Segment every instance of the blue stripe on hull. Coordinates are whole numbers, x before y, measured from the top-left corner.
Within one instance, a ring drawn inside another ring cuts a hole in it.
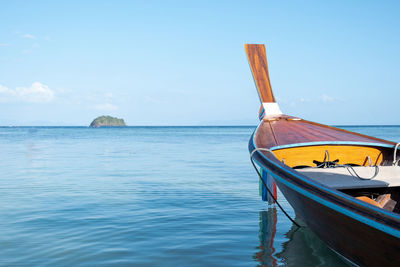
[[[359,142],[351,141],[320,141],[318,142],[308,142],[291,144],[278,146],[271,147],[270,150],[275,150],[289,148],[298,147],[309,146],[330,145],[349,145],[370,146],[375,146],[393,148],[396,146],[388,144],[380,143]]]

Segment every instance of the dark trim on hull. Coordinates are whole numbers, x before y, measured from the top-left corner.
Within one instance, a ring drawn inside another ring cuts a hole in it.
[[[280,162],[272,154],[257,152],[253,155],[257,163],[273,175],[279,188],[294,209],[297,215],[331,248],[356,264],[363,265],[400,266],[400,258],[397,254],[400,250],[400,216],[396,214],[373,207],[341,192],[324,186],[303,176]],[[254,132],[249,143],[249,150],[253,151],[255,147]]]

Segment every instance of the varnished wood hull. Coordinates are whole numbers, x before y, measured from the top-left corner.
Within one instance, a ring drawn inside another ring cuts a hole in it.
[[[356,200],[339,191],[333,189],[329,190],[318,185],[314,185],[294,170],[284,165],[270,153],[255,153],[255,161],[273,176],[280,190],[293,208],[297,216],[331,248],[336,252],[357,265],[364,266],[400,266],[400,241],[399,236],[400,222],[396,215],[389,212],[382,212]],[[253,135],[249,143],[249,151],[253,151],[256,147]]]

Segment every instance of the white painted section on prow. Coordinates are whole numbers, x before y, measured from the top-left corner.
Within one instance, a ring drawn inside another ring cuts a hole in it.
[[[274,102],[266,102],[262,103],[262,104],[265,111],[265,115],[267,116],[272,115],[279,115],[283,114],[279,107],[278,103]]]

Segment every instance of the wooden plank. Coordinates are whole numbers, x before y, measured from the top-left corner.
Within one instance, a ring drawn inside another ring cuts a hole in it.
[[[367,167],[359,166],[357,167],[353,167],[351,172],[349,169],[341,167],[335,168],[311,168],[297,169],[297,171],[311,179],[331,188],[343,190],[346,189],[360,189],[360,191],[370,188],[374,189],[378,188],[399,187],[400,185],[400,169],[396,166],[378,166],[378,173],[375,167]],[[367,178],[365,179],[361,179],[355,176],[355,173],[361,177]],[[367,179],[374,176],[377,175],[372,179]]]
[[[276,140],[279,145],[287,145],[297,143],[332,141],[346,141],[353,142],[380,143],[393,145],[395,143],[384,140],[336,128],[303,120],[294,120],[279,119],[270,122],[276,137]]]
[[[270,123],[267,121],[262,121],[258,129],[255,133],[255,139],[257,147],[262,148],[269,148],[278,145],[275,139]]]
[[[248,58],[249,63],[252,73],[259,95],[261,102],[276,102],[273,94],[269,76],[267,59],[265,46],[262,44],[245,44],[245,48]]]

